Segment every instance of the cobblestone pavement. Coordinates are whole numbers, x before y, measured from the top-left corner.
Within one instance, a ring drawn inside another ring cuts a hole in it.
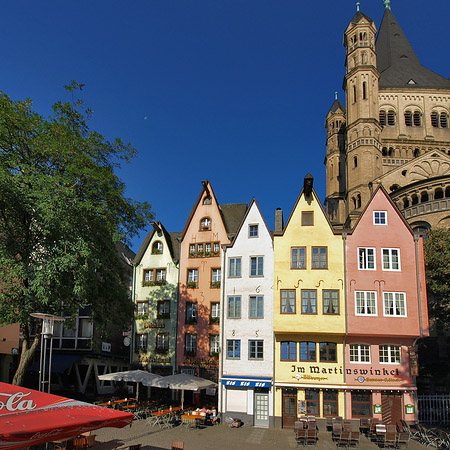
[[[184,450],[285,450],[297,448],[293,430],[271,429],[256,428],[251,426],[244,426],[240,428],[230,428],[224,424],[206,427],[200,429],[188,430],[180,425],[170,429],[163,429],[146,425],[146,420],[138,420],[133,422],[133,426],[120,429],[110,428],[99,429],[94,432],[99,443],[95,446],[95,450],[127,449],[129,445],[142,444],[141,450],[170,450],[172,441],[184,441]],[[325,430],[325,421],[319,421],[319,439],[316,446],[316,450],[336,450],[336,445],[331,439],[331,432]],[[379,447],[362,435],[359,449],[364,450],[379,450]],[[425,450],[425,446],[415,441],[409,441],[408,450]]]

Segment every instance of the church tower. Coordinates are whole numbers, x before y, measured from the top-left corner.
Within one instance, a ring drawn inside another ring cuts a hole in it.
[[[357,4],[357,12],[348,26],[344,34],[344,45],[346,52],[346,72],[343,85],[346,95],[346,121],[347,143],[346,167],[347,187],[346,208],[347,226],[353,224],[370,198],[371,194],[371,182],[382,174],[382,147],[380,141],[380,136],[382,129],[379,122],[379,95],[378,86],[380,74],[376,66],[377,57],[375,47],[376,28],[372,20],[359,11],[359,4]]]
[[[346,189],[346,156],[345,152],[346,136],[346,128],[345,107],[338,101],[336,92],[336,98],[326,117],[325,126],[327,131],[326,152],[325,162],[326,168],[326,210],[332,224],[337,225],[341,224],[345,221],[346,215],[345,201]]]

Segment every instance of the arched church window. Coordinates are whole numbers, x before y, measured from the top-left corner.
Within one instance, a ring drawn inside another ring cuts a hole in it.
[[[383,147],[382,150],[382,156],[387,156],[388,151],[387,148],[388,147]]]
[[[417,195],[415,194],[413,194],[412,197],[412,205],[415,205],[419,203],[419,199]]]
[[[380,110],[379,115],[379,121],[381,126],[386,126],[386,112],[384,110]]]
[[[445,113],[441,113],[440,116],[440,124],[441,128],[447,128],[448,126],[448,115]]]
[[[356,198],[354,197],[352,197],[353,207],[353,209],[356,209]]]
[[[411,125],[412,127],[412,115],[411,111],[405,111],[404,115],[405,119],[405,125],[410,127]]]
[[[437,128],[439,127],[439,123],[438,118],[439,116],[437,112],[432,112],[431,115],[431,121],[432,127]]]
[[[420,149],[416,148],[415,147],[413,154],[414,157],[416,157],[420,156]]]
[[[436,188],[434,194],[434,199],[440,199],[444,198],[444,193],[442,189],[443,188]]]
[[[362,89],[363,87],[363,99],[367,99],[367,86],[366,82],[363,82]]]
[[[389,110],[387,116],[387,122],[389,126],[394,126],[395,124],[395,112],[393,110]]]
[[[421,194],[421,203],[427,202],[429,199],[428,193],[425,191],[424,190]]]
[[[357,208],[360,208],[361,206],[361,194],[358,194],[357,197]]]
[[[358,164],[358,160],[356,155],[353,159],[354,168],[357,168]]]
[[[408,198],[404,198],[403,201],[403,208],[405,208],[405,209],[409,207],[409,200]]]
[[[395,152],[393,147],[390,147],[388,152],[388,156],[394,156],[394,154]]]
[[[162,254],[163,252],[163,245],[161,241],[155,241],[152,246],[152,250],[151,253],[154,254]]]
[[[356,86],[353,86],[353,98],[355,104],[357,100],[357,93]]]

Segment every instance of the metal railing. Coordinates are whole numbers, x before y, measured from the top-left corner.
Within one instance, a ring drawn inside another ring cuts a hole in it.
[[[419,422],[427,424],[448,425],[450,424],[450,394],[420,394],[418,397],[418,402]]]

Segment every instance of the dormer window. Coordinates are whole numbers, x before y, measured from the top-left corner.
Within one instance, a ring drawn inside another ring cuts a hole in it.
[[[157,241],[152,244],[152,249],[151,253],[155,255],[158,254],[162,254],[163,252],[163,246],[162,242],[158,241]]]
[[[200,224],[200,231],[207,231],[211,230],[211,220],[209,217],[205,217],[201,219]]]

